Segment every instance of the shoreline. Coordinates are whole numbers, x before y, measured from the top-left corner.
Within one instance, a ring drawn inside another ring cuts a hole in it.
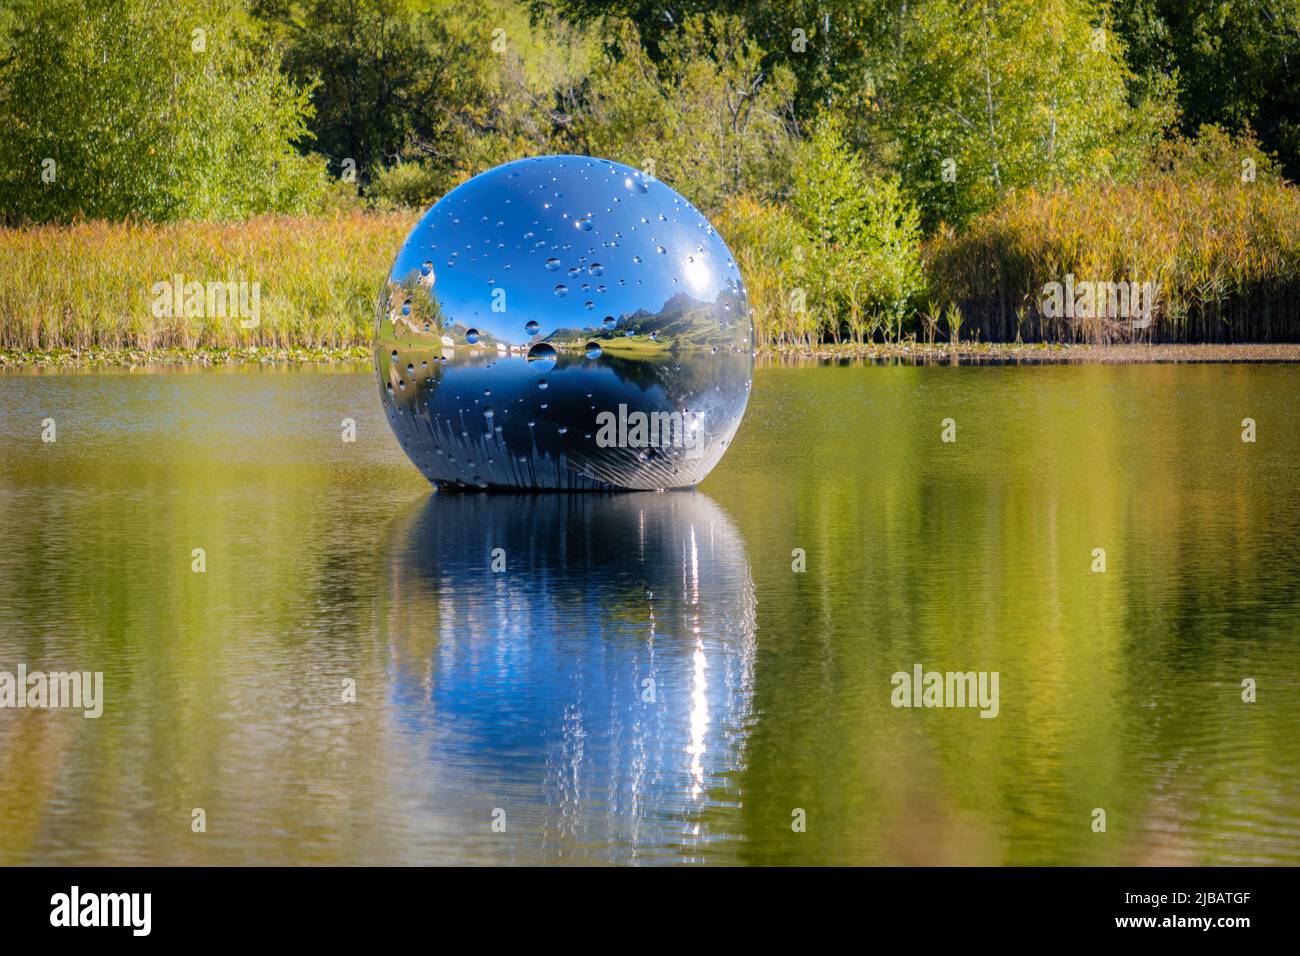
[[[1196,344],[1175,344],[991,343],[927,344],[906,342],[901,344],[839,345],[821,345],[811,348],[790,348],[763,350],[758,353],[759,363],[767,365],[853,361],[866,363],[936,365],[1023,364],[1146,364],[1191,363],[1300,363],[1300,343]]]
[[[765,348],[755,354],[759,368],[834,363],[947,365],[1014,364],[1300,363],[1300,343],[1103,345],[1052,343],[1008,343],[934,344],[907,343],[859,345],[821,345],[811,348]],[[145,369],[197,369],[239,366],[265,366],[367,364],[372,358],[372,349],[362,346],[337,347],[292,347],[117,349],[0,350],[0,372],[24,370]]]
[[[11,370],[158,369],[194,369],[262,365],[321,365],[362,363],[374,360],[370,347],[352,346],[342,348],[289,346],[285,347],[260,346],[241,348],[174,348],[152,349],[128,348],[104,348],[33,350],[0,349],[0,372]]]

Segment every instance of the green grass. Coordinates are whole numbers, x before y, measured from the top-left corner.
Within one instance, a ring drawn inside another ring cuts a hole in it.
[[[328,218],[268,216],[237,223],[184,223],[167,225],[91,222],[0,230],[0,348],[20,352],[286,348],[339,350],[369,345],[380,286],[400,245],[417,217],[412,211],[379,215],[358,213]],[[260,289],[260,313],[257,327],[243,329],[238,317],[155,317],[155,283],[170,282],[177,273],[187,282],[257,282]]]

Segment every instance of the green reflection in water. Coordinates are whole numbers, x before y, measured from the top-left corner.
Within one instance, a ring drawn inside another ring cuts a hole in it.
[[[99,721],[68,712],[0,709],[0,862],[268,862],[595,861],[771,863],[1300,863],[1300,502],[1300,371],[1287,365],[761,369],[735,445],[697,494],[433,499],[383,423],[371,373],[252,370],[0,376],[0,668],[104,670],[107,701]],[[929,670],[998,670],[1001,713],[892,708],[890,675],[920,662]],[[1241,703],[1242,678],[1258,681],[1258,703]],[[1092,808],[1107,809],[1108,833],[1090,831]],[[192,808],[206,809],[208,833],[190,832]],[[1258,443],[1239,440],[1244,417],[1258,421]],[[940,442],[942,419],[957,421],[957,443]],[[45,417],[57,420],[57,443],[39,441]],[[206,549],[207,573],[191,572],[192,548]],[[489,554],[504,546],[508,571],[493,574]],[[806,550],[807,573],[791,572],[792,549]],[[1093,548],[1106,548],[1107,572],[1092,573]],[[807,833],[791,832],[793,809],[807,811]],[[341,441],[343,418],[356,419],[357,442]],[[490,830],[495,807],[507,811],[507,832]],[[343,679],[356,680],[357,703],[342,702]]]

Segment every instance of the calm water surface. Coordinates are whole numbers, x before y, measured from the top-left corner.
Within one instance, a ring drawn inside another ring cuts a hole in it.
[[[964,864],[1300,863],[1300,368],[1268,365],[1022,367],[1015,368],[822,367],[757,371],[748,415],[724,461],[695,493],[543,496],[433,495],[391,438],[369,372],[260,370],[0,375],[0,670],[103,670],[106,702],[98,721],[72,711],[0,709],[0,863],[253,863],[616,862]],[[890,676],[919,662],[927,669],[1000,672],[999,716],[986,720],[970,709],[894,709]],[[42,419],[56,419],[57,442],[41,442]],[[942,419],[955,419],[957,442],[940,442]],[[1245,417],[1257,421],[1258,442],[1240,441]],[[1242,679],[1256,680],[1258,701],[1242,703]],[[190,831],[194,807],[206,811],[207,833]],[[1107,810],[1107,832],[1092,832],[1093,808]],[[191,571],[193,548],[205,549],[206,573]],[[1106,549],[1106,573],[1092,572],[1094,548]],[[356,442],[341,440],[343,418],[356,420]],[[806,553],[806,573],[792,572],[793,550]]]

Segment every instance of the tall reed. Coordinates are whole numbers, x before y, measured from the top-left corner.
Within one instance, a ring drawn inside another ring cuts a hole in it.
[[[70,225],[0,229],[0,348],[31,350],[67,348],[186,348],[260,346],[347,347],[369,343],[377,293],[398,247],[414,221],[416,213],[357,214],[323,218],[268,216],[232,223],[183,223],[163,225],[93,221]],[[178,274],[187,283],[259,283],[259,323],[244,329],[238,316],[155,316],[156,283],[173,283]]]
[[[1230,183],[1157,175],[1130,186],[1090,183],[1053,191],[1028,191],[1013,197],[960,232],[941,231],[926,248],[931,295],[958,304],[964,317],[963,329],[987,341],[1040,341],[1101,343],[1132,340],[1174,343],[1296,342],[1300,334],[1300,190],[1276,180]],[[1068,273],[1078,282],[1156,282],[1155,306],[1149,327],[1136,329],[1131,318],[1107,313],[1086,319],[1052,316],[1045,304],[1047,283],[1064,281]]]
[[[807,254],[809,238],[785,207],[738,196],[716,219],[736,258],[753,307],[758,348],[803,349],[824,342],[953,334],[958,315],[962,339],[990,342],[1300,342],[1300,191],[1275,179],[1233,184],[1160,173],[1133,185],[1083,184],[1065,190],[1021,192],[959,233],[943,229],[924,248],[928,290],[905,315],[866,308],[841,314],[826,306],[835,288],[853,289],[852,274],[822,275],[828,264]],[[409,211],[314,217],[265,216],[244,222],[158,225],[94,222],[0,230],[0,349],[108,348],[349,347],[368,344],[378,284],[418,213]],[[1151,327],[1135,330],[1131,319],[1109,315],[1083,320],[1045,315],[1044,287],[1070,274],[1078,281],[1157,283]],[[237,318],[154,316],[154,289],[180,275],[186,281],[260,283],[260,323],[245,329]]]

